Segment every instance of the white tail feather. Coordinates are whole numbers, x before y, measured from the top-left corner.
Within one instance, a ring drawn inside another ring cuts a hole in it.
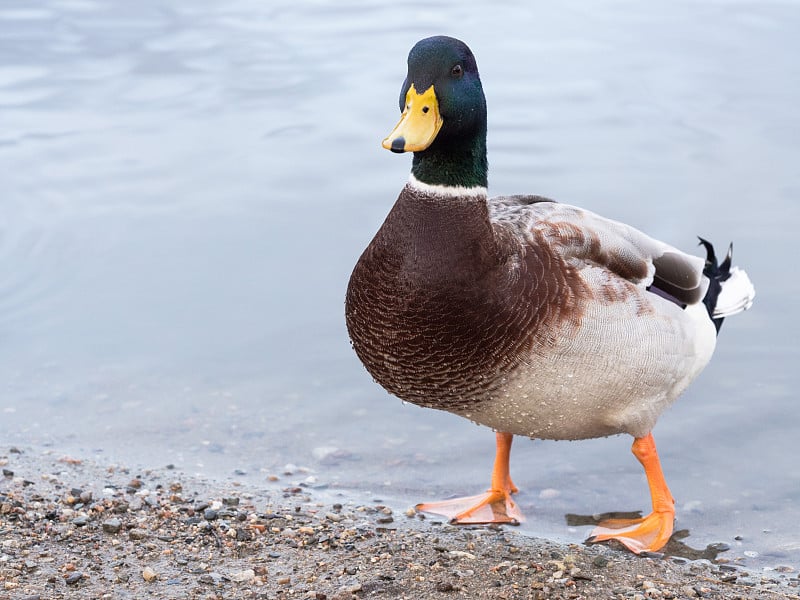
[[[751,307],[755,296],[755,288],[744,270],[735,266],[730,269],[730,277],[726,280],[721,282],[721,290],[716,303],[713,314],[713,318],[721,318],[730,316],[746,310]]]

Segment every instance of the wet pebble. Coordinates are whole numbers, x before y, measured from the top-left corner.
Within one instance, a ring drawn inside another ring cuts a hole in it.
[[[149,533],[145,530],[138,528],[132,528],[128,533],[130,539],[135,540],[141,540],[145,539],[149,537]]]
[[[554,499],[560,495],[560,491],[556,489],[550,488],[541,490],[539,494],[539,499]]]
[[[597,556],[593,559],[592,563],[595,567],[602,568],[606,567],[609,563],[608,559],[602,556]]]
[[[79,572],[73,572],[65,579],[66,585],[74,585],[78,583],[83,577],[83,573]]]
[[[77,527],[81,527],[86,526],[89,522],[89,517],[85,515],[80,515],[72,520],[72,523]]]
[[[240,571],[234,572],[229,575],[230,580],[237,583],[242,583],[251,581],[255,579],[256,575],[254,569],[248,569]]]
[[[119,533],[122,524],[120,520],[121,519],[113,518],[107,520],[103,522],[102,527],[103,531],[107,533]]]
[[[445,582],[440,582],[436,584],[436,592],[452,592],[456,589],[452,583],[447,581],[443,581]]]

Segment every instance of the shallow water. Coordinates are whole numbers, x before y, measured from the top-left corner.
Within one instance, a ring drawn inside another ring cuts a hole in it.
[[[212,2],[174,3],[158,0],[124,3],[6,0],[0,8],[0,382],[0,440],[140,465],[173,463],[189,472],[261,480],[291,463],[308,469],[282,479],[312,477],[311,484],[393,498],[403,504],[484,489],[494,452],[492,433],[452,416],[401,404],[373,384],[348,346],[342,300],[349,273],[404,183],[411,159],[383,151],[378,143],[394,124],[406,53],[416,39],[440,32],[463,38],[476,52],[490,107],[490,179],[493,193],[535,192],[590,208],[691,251],[698,233],[722,246],[730,240],[759,290],[754,310],[725,322],[716,356],[704,373],[654,430],[668,481],[677,500],[677,527],[691,533],[683,541],[695,549],[721,541],[750,568],[800,567],[800,464],[797,460],[798,324],[792,317],[800,286],[794,255],[800,193],[800,39],[800,6],[787,2],[571,2],[530,7],[521,1],[491,9],[459,3]],[[530,533],[580,542],[591,530],[566,516],[648,508],[646,483],[624,437],[575,443],[516,441],[511,466]]]

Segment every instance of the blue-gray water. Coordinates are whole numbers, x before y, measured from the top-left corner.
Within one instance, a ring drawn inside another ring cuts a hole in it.
[[[800,5],[793,2],[509,2],[488,8],[477,2],[354,3],[271,0],[109,3],[90,0],[3,0],[0,15],[0,443],[147,466],[172,463],[191,473],[228,478],[237,468],[257,483],[294,462],[319,484],[411,503],[457,493],[476,493],[487,486],[494,444],[492,433],[452,416],[403,405],[373,384],[350,349],[343,321],[343,296],[350,270],[404,184],[411,160],[382,150],[379,143],[395,123],[407,51],[418,38],[442,32],[465,39],[477,55],[489,104],[490,185],[493,193],[538,192],[622,220],[689,251],[700,233],[721,246],[734,239],[736,261],[747,269],[759,292],[754,309],[725,323],[713,362],[654,430],[668,481],[677,500],[677,527],[690,530],[689,546],[724,542],[751,567],[800,566],[800,463],[798,459],[798,353],[796,235],[800,196]],[[590,528],[568,526],[564,515],[649,508],[646,484],[625,437],[574,443],[516,441],[511,468],[527,518],[525,532],[582,541]]]

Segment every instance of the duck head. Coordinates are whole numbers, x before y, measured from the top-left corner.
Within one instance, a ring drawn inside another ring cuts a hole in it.
[[[486,103],[475,59],[467,45],[452,37],[436,36],[421,40],[410,51],[408,59],[408,72],[401,90],[399,103],[402,114],[399,123],[383,141],[383,147],[397,153],[414,152],[412,172],[417,179],[429,184],[471,187],[486,186],[487,172],[486,149]]]

